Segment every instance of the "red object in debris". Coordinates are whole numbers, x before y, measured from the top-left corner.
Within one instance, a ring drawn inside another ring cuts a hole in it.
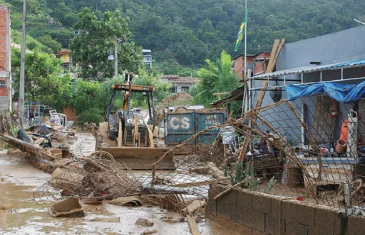
[[[299,201],[304,201],[304,198],[300,196],[298,196],[297,199]]]

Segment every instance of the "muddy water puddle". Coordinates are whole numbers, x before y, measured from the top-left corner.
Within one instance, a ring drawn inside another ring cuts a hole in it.
[[[162,217],[178,217],[178,214],[167,212],[157,207],[142,207],[132,208],[109,205],[105,201],[103,205],[83,205],[86,209],[86,216],[75,218],[54,218],[48,215],[48,207],[53,203],[37,204],[33,199],[32,187],[16,185],[12,183],[2,183],[0,185],[0,205],[5,206],[13,206],[8,210],[0,210],[0,234],[96,234],[139,234],[148,229],[154,229],[159,232],[155,234],[172,234],[176,235],[183,234],[190,234],[187,222],[173,223],[168,223],[161,220]],[[144,227],[134,224],[138,218],[146,218],[155,223],[152,227]],[[208,223],[200,223],[199,227],[203,234],[225,234],[223,233],[211,233],[212,229],[208,227]],[[93,222],[89,220],[97,218],[114,218],[119,217],[121,222]]]

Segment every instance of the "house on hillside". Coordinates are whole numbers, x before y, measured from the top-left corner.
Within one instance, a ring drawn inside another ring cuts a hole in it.
[[[0,112],[4,112],[11,111],[12,94],[12,90],[11,65],[11,36],[10,15],[10,11],[9,7],[1,6],[0,4],[0,36],[2,37],[0,40]]]
[[[165,75],[160,79],[163,81],[167,82],[171,82],[172,86],[171,89],[171,93],[175,94],[176,93],[183,91],[190,92],[194,85],[198,82],[198,78],[190,77],[181,77],[178,75]]]
[[[142,52],[143,59],[143,63],[148,67],[146,68],[152,68],[152,51],[148,49],[143,49]]]
[[[56,55],[56,57],[60,59],[61,61],[61,66],[65,69],[69,69],[72,59],[71,58],[71,52],[73,51],[66,49],[59,51]]]
[[[252,76],[264,73],[266,69],[270,56],[271,52],[259,52],[261,53],[253,54],[248,54],[247,57],[247,70],[250,70],[251,72],[250,76]],[[233,65],[234,69],[238,76],[237,78],[241,80],[242,78],[243,80],[244,70],[244,54],[241,54],[233,59],[234,61]]]

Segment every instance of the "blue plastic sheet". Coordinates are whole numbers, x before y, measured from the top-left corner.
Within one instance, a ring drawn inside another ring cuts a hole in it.
[[[308,85],[288,85],[285,89],[289,101],[295,100],[299,98],[322,94],[323,93],[327,93],[328,96],[340,102],[348,103],[353,102],[365,97],[365,81],[357,84],[350,84],[328,83],[319,83]]]

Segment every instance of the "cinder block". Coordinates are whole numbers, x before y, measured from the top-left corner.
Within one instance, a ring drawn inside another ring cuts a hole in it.
[[[253,199],[253,194],[245,190],[237,190],[237,206],[240,207],[247,209],[252,209]]]
[[[243,218],[243,225],[263,232],[265,231],[265,214],[252,210],[248,210],[247,212],[247,216],[244,215]]]
[[[253,231],[253,229],[248,227],[243,226],[238,224],[235,224],[235,234],[238,235],[252,235]]]
[[[253,210],[263,213],[268,214],[272,213],[271,212],[271,198],[261,195],[254,195],[252,196],[253,204],[252,202]]]
[[[216,216],[209,215],[208,217],[207,215],[207,218],[221,226],[227,229],[228,230],[234,230],[235,228],[235,224],[230,221],[225,220],[220,218]],[[232,235],[234,232],[235,231],[232,231]]]
[[[291,201],[283,200],[281,203],[281,218],[289,221],[292,221],[293,218],[292,213],[291,206],[292,208],[292,203]]]
[[[233,191],[229,192],[226,194],[222,196],[222,201],[226,203],[227,204],[231,205],[236,206],[237,198],[237,191],[235,190],[231,190]]]
[[[210,186],[210,187],[208,191],[208,198],[213,200],[216,195],[223,191],[222,187],[219,186],[215,184],[211,185]]]
[[[280,213],[280,209],[281,205],[280,204],[280,200],[276,198],[271,198],[271,210],[270,215],[274,217],[279,217]]]
[[[310,227],[314,227],[315,221],[315,208],[314,206],[303,203],[299,202],[292,202],[291,208],[292,220],[293,221],[300,224],[306,225]]]
[[[212,200],[208,200],[207,205],[207,210],[206,208],[207,214],[210,214],[214,216],[217,216],[217,205],[216,201]]]
[[[308,230],[307,226],[298,223],[287,221],[286,224],[285,235],[307,235],[308,231]]]
[[[275,217],[268,215],[266,215],[265,218],[265,232],[272,235],[279,235],[283,233],[280,233],[280,229],[281,231],[285,230],[282,228],[284,227],[283,224],[284,224],[283,220],[280,220],[279,217]]]
[[[328,208],[324,207],[316,207],[315,209],[314,228],[311,228],[310,231],[314,231],[309,233],[314,234],[320,234],[318,233],[327,234],[335,234],[336,231],[342,231],[340,226],[338,230],[337,223],[342,222],[337,220],[339,215],[333,210],[329,210]],[[335,227],[336,225],[336,229],[335,231]]]
[[[365,218],[363,218],[359,216],[352,216],[348,218],[347,234],[350,235],[361,235],[365,234]]]
[[[217,216],[221,218],[226,220],[231,221],[232,217],[232,206],[225,203],[226,202],[221,201],[217,201]]]
[[[253,229],[255,230],[252,231],[252,235],[265,235],[267,234],[258,230]]]
[[[244,221],[247,216],[248,218],[248,210],[240,207],[235,207],[234,209],[233,207],[232,214],[232,220],[233,222],[238,224],[243,225],[245,224]]]

